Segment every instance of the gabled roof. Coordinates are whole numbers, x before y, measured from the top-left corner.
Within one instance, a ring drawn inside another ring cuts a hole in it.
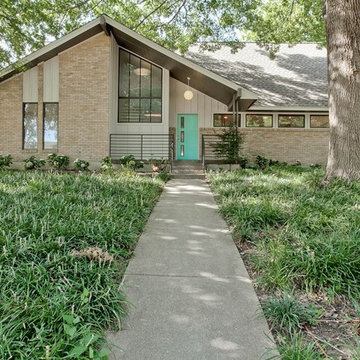
[[[244,43],[244,47],[233,54],[228,46],[224,46],[216,51],[200,51],[198,46],[191,47],[185,56],[190,60],[242,86],[258,94],[259,99],[250,109],[282,108],[291,110],[301,109],[328,110],[327,54],[326,49],[320,48],[315,44],[311,43],[294,45],[290,47],[286,44],[282,44],[274,60],[270,59],[268,51],[253,43]]]
[[[173,52],[168,50],[163,47],[131,30],[112,19],[103,15],[79,28],[24,58],[21,63],[28,68],[50,59],[65,50],[101,32],[105,32],[108,36],[111,32],[119,44],[143,57],[148,59],[169,70],[172,77],[184,83],[187,83],[187,77],[191,76],[191,86],[196,89],[206,94],[231,107],[233,97],[240,97],[240,109],[245,110],[256,101],[257,95],[234,82],[230,79],[222,76]],[[0,82],[16,74],[19,71],[11,67],[0,73]]]

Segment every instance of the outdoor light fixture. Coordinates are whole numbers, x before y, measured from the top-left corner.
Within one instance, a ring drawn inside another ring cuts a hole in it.
[[[193,96],[193,92],[190,89],[189,83],[190,81],[190,77],[187,77],[188,82],[187,89],[184,93],[184,96],[185,100],[192,100]]]
[[[138,76],[149,76],[151,72],[150,69],[142,67],[141,67],[134,69],[134,74]]]

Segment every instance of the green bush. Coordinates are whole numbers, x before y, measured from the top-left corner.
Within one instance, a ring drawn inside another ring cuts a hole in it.
[[[12,156],[10,155],[1,155],[0,153],[0,170],[6,168],[10,167],[10,166],[12,163]]]
[[[128,168],[131,170],[136,170],[144,167],[144,163],[141,161],[136,161],[134,155],[127,155],[120,158],[120,163],[123,167]]]
[[[81,172],[88,171],[90,165],[88,161],[83,160],[79,159],[75,159],[74,163],[75,167],[75,169]]]
[[[151,164],[153,172],[163,172],[166,168],[168,161],[167,159],[161,158],[149,158],[148,162]]]
[[[69,157],[64,155],[58,155],[53,153],[48,155],[48,162],[51,168],[55,169],[56,170],[62,170],[66,169],[69,164]]]
[[[110,157],[106,157],[102,159],[101,166],[102,172],[106,174],[113,174],[114,170],[112,160]]]
[[[266,169],[269,165],[269,160],[266,158],[262,156],[258,155],[256,158],[255,162],[258,168],[262,170]]]
[[[43,159],[38,159],[34,156],[30,156],[29,158],[23,160],[25,170],[29,170],[38,169],[46,165],[46,161]]]

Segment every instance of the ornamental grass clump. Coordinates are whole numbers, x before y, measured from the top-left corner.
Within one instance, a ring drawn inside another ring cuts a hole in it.
[[[122,174],[115,177],[99,174],[84,174],[80,176],[73,173],[58,174],[42,172],[3,171],[0,177],[0,285],[0,359],[105,359],[108,353],[104,341],[104,329],[119,329],[127,310],[127,302],[121,284],[127,261],[131,256],[149,215],[163,188],[161,181],[143,177],[128,177]]]

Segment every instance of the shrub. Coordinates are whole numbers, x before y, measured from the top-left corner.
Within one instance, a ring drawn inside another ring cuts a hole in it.
[[[266,169],[269,165],[269,160],[266,158],[262,156],[259,155],[256,157],[256,161],[255,161],[258,168],[262,170]]]
[[[156,158],[151,158],[148,160],[152,167],[153,172],[160,172],[164,171],[167,165],[167,160],[163,158],[158,159]]]
[[[285,293],[280,298],[271,296],[267,298],[262,306],[265,317],[269,320],[271,327],[277,329],[291,333],[301,328],[303,324],[313,324],[319,317],[320,313],[313,304],[306,304],[302,303],[293,296]]]
[[[0,153],[0,170],[4,168],[10,167],[10,166],[12,163],[12,156],[10,155],[1,155]]]
[[[136,161],[134,155],[124,155],[120,160],[120,164],[124,167],[126,167],[132,170],[143,168],[144,164],[144,163],[140,161]]]
[[[169,173],[165,171],[163,171],[159,173],[156,176],[156,178],[161,180],[161,181],[165,182],[165,183],[171,179],[171,177]]]
[[[23,160],[25,170],[29,170],[38,169],[44,166],[45,166],[46,162],[44,159],[38,159],[34,156],[30,156],[29,158]]]
[[[48,162],[51,168],[58,170],[61,170],[66,169],[66,168],[69,164],[69,157],[64,155],[58,155],[53,153],[48,155]]]
[[[220,159],[224,159],[226,163],[231,164],[236,164],[240,163],[240,154],[242,143],[243,145],[245,135],[240,133],[235,125],[223,130],[223,133],[218,135],[220,141],[212,145],[215,155]]]
[[[248,165],[248,159],[244,157],[239,157],[238,162],[240,166],[240,168],[245,169]]]
[[[112,161],[110,157],[105,157],[104,159],[103,157],[101,164],[101,168],[103,172],[109,174],[113,174],[114,168],[113,170],[113,165]]]
[[[81,171],[88,171],[89,169],[89,162],[80,159],[76,159],[74,162],[75,168],[76,170]]]

